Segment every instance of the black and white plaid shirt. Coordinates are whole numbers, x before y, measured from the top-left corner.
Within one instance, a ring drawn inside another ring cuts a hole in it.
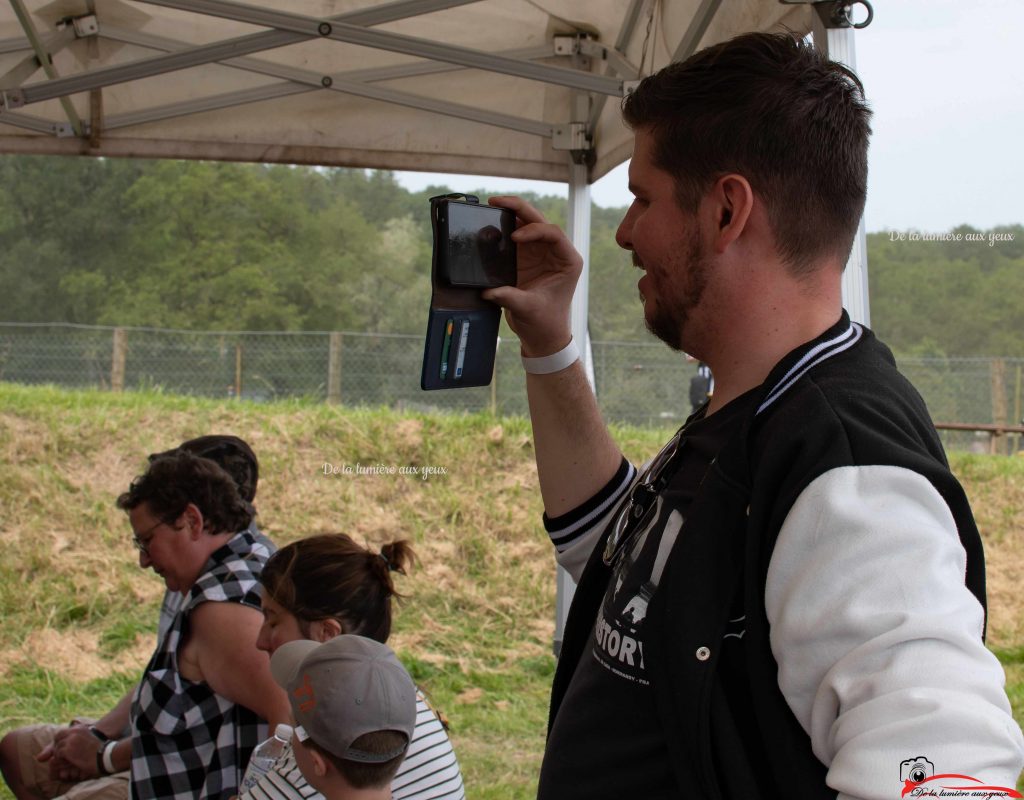
[[[254,713],[215,693],[206,683],[194,683],[180,676],[177,666],[177,649],[187,628],[190,612],[203,602],[234,602],[260,609],[259,580],[263,567],[275,548],[268,538],[252,529],[241,532],[213,554],[166,632],[162,636],[133,698],[132,717],[133,730],[130,793],[133,800],[199,800],[228,798],[236,794],[253,748],[267,736],[267,724]]]

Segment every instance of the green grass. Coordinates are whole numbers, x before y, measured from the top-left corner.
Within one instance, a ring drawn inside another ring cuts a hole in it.
[[[0,727],[4,730],[39,721],[68,722],[73,716],[87,716],[98,717],[107,711],[134,686],[138,676],[126,674],[117,674],[83,683],[72,680],[40,666],[32,667],[19,665],[8,669],[4,677],[3,697],[0,701]],[[5,797],[12,797],[4,786]]]
[[[0,538],[5,554],[0,566],[0,732],[33,721],[65,721],[74,715],[101,715],[132,686],[150,649],[163,584],[139,568],[125,519],[112,502],[144,464],[146,455],[203,432],[234,432],[251,442],[260,457],[259,524],[280,544],[320,531],[344,531],[373,544],[404,537],[412,540],[420,561],[398,588],[406,597],[397,610],[393,644],[417,681],[447,717],[472,799],[534,798],[553,670],[554,561],[542,525],[528,420],[493,416],[404,414],[386,409],[349,409],[297,401],[258,405],[171,396],[156,391],[120,394],[0,384]],[[1024,719],[1024,612],[1017,587],[1024,557],[1024,458],[962,455],[950,458],[974,503],[988,552],[991,615],[990,644],[1007,669],[1009,694],[1018,723]],[[667,431],[617,427],[612,433],[634,460],[650,456],[666,438]],[[323,475],[323,464],[445,468],[444,475]]]

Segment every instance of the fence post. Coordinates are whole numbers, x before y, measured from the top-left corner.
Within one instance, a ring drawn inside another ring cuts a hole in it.
[[[1014,424],[1024,424],[1022,414],[1021,398],[1022,386],[1022,367],[1019,363],[1016,368],[1015,394],[1014,411]]]
[[[1018,363],[1016,370],[1015,398],[1013,423],[1017,425],[1024,424],[1024,418],[1022,418],[1021,402],[1022,380],[1022,366]],[[1024,437],[1018,433],[1017,442],[1017,452],[1021,451],[1021,443]],[[1011,453],[1014,451],[1011,446]]]
[[[1001,358],[994,358],[991,364],[992,417],[995,424],[1000,425],[1006,425],[1008,412],[1007,403],[1005,372],[1005,361]],[[1003,441],[1008,441],[1008,437],[1002,437],[998,445],[996,440],[1001,438],[993,435],[991,441],[990,453],[994,454],[1007,449],[1001,445]]]
[[[237,341],[235,349],[235,397],[240,400],[242,396],[242,364],[243,360],[242,353],[242,343]]]
[[[124,328],[119,327],[114,329],[113,336],[113,343],[111,373],[111,391],[121,393],[124,389],[126,353],[127,347],[126,332]]]
[[[327,393],[327,403],[332,404],[341,404],[341,382],[342,348],[343,344],[342,333],[338,332],[331,332],[329,336],[329,347]]]

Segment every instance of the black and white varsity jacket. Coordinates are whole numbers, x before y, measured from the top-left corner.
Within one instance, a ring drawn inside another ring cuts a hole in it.
[[[658,589],[648,605],[646,656],[659,715],[681,798],[765,798],[898,798],[905,786],[900,764],[924,756],[941,773],[968,775],[987,784],[1013,787],[1024,762],[1024,739],[1010,712],[1001,665],[983,645],[985,610],[984,560],[980,538],[965,494],[950,470],[922,399],[897,370],[889,349],[844,313],[836,326],[783,358],[763,384],[749,414],[711,464],[672,548]],[[626,464],[613,481],[586,504],[548,526],[561,563],[578,582],[552,690],[551,721],[556,717],[576,666],[588,646],[610,573],[600,557],[608,530],[636,475]]]

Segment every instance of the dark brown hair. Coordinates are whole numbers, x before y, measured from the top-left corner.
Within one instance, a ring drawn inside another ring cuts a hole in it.
[[[765,205],[779,253],[795,275],[806,274],[818,258],[836,256],[845,263],[864,209],[867,187],[867,153],[870,115],[859,78],[845,66],[827,59],[810,44],[789,34],[752,33],[709,47],[644,79],[623,101],[623,117],[630,127],[647,131],[655,138],[654,164],[674,177],[679,207],[694,213],[702,197],[719,177],[734,172],[744,176]]]
[[[252,503],[256,494],[259,470],[257,457],[247,442],[234,435],[216,434],[198,437],[184,442],[175,449],[149,455],[149,461],[172,454],[177,450],[184,450],[201,457],[210,459],[223,468],[234,480],[243,499]]]
[[[214,534],[239,531],[249,527],[253,517],[253,507],[240,496],[235,480],[223,469],[211,460],[198,457],[186,451],[171,451],[152,460],[146,472],[132,481],[129,489],[117,498],[117,506],[127,512],[145,502],[152,513],[163,522],[172,523],[180,517],[190,502],[202,512],[207,533]]]
[[[405,752],[388,761],[379,763],[360,762],[344,759],[331,753],[311,739],[307,739],[303,745],[319,753],[333,764],[350,786],[357,789],[370,788],[382,788],[389,785],[405,758]],[[406,735],[398,731],[384,730],[363,734],[355,739],[350,746],[369,753],[389,753],[408,743]]]
[[[345,533],[317,535],[296,541],[280,549],[269,559],[260,577],[265,594],[295,616],[304,635],[309,636],[309,622],[335,618],[342,626],[343,633],[360,635],[384,643],[390,635],[392,618],[391,597],[396,595],[391,573],[395,571],[404,574],[415,558],[411,546],[406,539],[386,544],[377,552],[363,547]]]

